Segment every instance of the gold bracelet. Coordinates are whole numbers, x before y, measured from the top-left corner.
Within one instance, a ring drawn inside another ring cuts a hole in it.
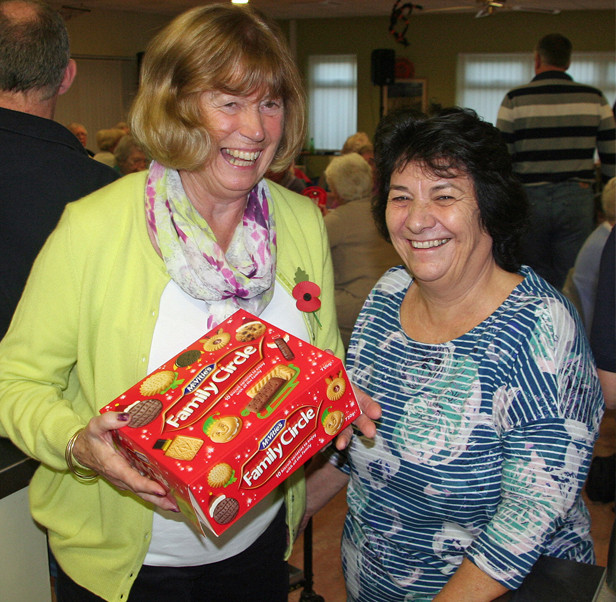
[[[81,481],[88,481],[96,479],[99,475],[93,471],[89,473],[82,472],[76,464],[76,460],[73,455],[73,448],[78,437],[85,429],[85,427],[78,430],[71,438],[68,442],[65,451],[65,459],[69,470]]]

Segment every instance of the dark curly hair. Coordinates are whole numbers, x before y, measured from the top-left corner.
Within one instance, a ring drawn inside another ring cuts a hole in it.
[[[472,110],[455,107],[441,110],[437,115],[429,116],[410,110],[401,110],[386,115],[379,124],[374,137],[375,159],[378,175],[378,192],[373,204],[373,214],[377,227],[386,240],[390,240],[385,218],[391,175],[396,170],[403,170],[410,162],[417,162],[439,177],[453,177],[462,172],[472,180],[480,213],[481,224],[493,241],[492,252],[497,265],[508,272],[517,272],[520,268],[519,253],[521,236],[528,221],[528,202],[522,185],[513,174],[510,156],[498,130],[483,120]]]

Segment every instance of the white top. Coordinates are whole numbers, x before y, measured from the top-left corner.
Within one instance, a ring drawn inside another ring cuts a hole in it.
[[[268,528],[283,502],[280,490],[274,490],[219,537],[212,534],[204,537],[184,514],[156,509],[154,515],[152,538],[144,564],[152,566],[196,566],[220,561],[235,556],[249,547]],[[170,281],[161,295],[159,314],[153,336],[148,367],[148,374],[205,334],[208,315],[204,303],[187,295],[174,281]],[[295,301],[282,286],[276,284],[272,301],[261,315],[262,319],[305,341],[310,340],[300,311],[295,307]]]

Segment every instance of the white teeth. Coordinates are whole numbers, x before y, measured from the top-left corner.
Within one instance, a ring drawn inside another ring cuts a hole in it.
[[[260,155],[260,151],[252,151],[252,152],[237,150],[229,149],[225,149],[225,152],[227,155],[231,164],[241,166],[252,163],[257,160]]]
[[[419,241],[411,241],[411,245],[413,248],[424,249],[437,247],[447,243],[449,239],[439,239],[441,240]]]

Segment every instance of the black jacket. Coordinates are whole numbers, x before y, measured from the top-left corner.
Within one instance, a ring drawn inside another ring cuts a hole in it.
[[[118,175],[113,169],[90,158],[81,144],[71,132],[57,122],[21,112],[0,108],[0,339],[5,334],[35,258],[48,236],[55,227],[66,203],[77,199],[117,179]]]

